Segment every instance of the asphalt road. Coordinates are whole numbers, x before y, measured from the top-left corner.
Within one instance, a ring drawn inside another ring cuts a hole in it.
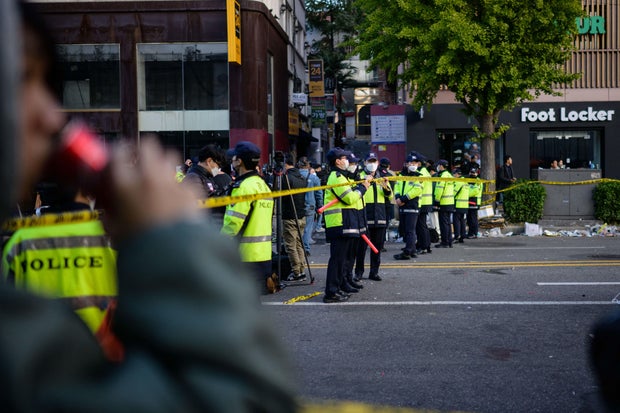
[[[322,304],[322,298],[329,247],[320,241],[312,248],[311,268],[316,280],[314,284],[290,285],[279,293],[263,297],[264,306],[278,328],[297,373],[299,393],[306,401],[352,400],[370,404],[446,411],[485,412],[602,412],[596,381],[591,371],[588,356],[589,332],[598,319],[620,309],[614,300],[620,292],[620,237],[567,238],[513,236],[505,238],[485,238],[469,240],[450,249],[439,249],[411,261],[397,261],[392,258],[404,244],[387,242],[380,274],[384,280],[380,282],[364,279],[365,288],[344,304]],[[288,300],[318,292],[322,294],[290,304]]]

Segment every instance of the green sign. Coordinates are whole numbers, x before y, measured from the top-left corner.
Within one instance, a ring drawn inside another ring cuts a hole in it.
[[[576,24],[578,31],[579,35],[590,34],[606,34],[605,25],[605,18],[601,16],[591,16],[589,17],[580,17],[576,18]]]
[[[326,120],[326,111],[324,107],[312,107],[311,115],[312,123],[313,126],[320,125],[324,124]]]

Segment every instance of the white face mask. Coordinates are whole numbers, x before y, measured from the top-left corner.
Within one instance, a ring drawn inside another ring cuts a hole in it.
[[[379,165],[375,162],[370,163],[366,164],[366,168],[368,172],[375,172],[377,170],[378,166]]]
[[[353,165],[351,165],[347,166],[347,170],[352,173],[354,173],[357,169],[357,165],[355,164]]]
[[[417,165],[410,165],[408,166],[408,170],[409,172],[413,172],[417,171]]]
[[[343,169],[347,170],[349,167],[349,163],[348,159],[344,159],[346,160],[342,160],[341,165],[342,169]]]
[[[216,166],[216,167],[211,168],[211,174],[214,176],[220,174],[221,170],[220,168]]]

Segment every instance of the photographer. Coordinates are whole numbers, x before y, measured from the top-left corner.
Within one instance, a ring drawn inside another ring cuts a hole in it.
[[[282,197],[282,207],[283,237],[285,248],[291,264],[292,271],[287,277],[286,281],[304,281],[307,277],[305,273],[306,266],[305,253],[302,236],[306,224],[305,217],[305,193],[300,193]],[[294,166],[295,162],[291,153],[285,154],[284,171],[284,176],[282,180],[282,191],[307,187],[306,179],[302,176],[298,168]]]
[[[2,409],[7,412],[258,412],[290,412],[297,408],[290,389],[291,379],[278,342],[262,316],[233,243],[222,238],[203,220],[191,194],[178,185],[173,175],[161,171],[172,170],[178,161],[152,138],[142,138],[138,155],[117,146],[111,156],[107,194],[113,207],[106,210],[105,220],[118,248],[119,301],[113,327],[126,349],[124,360],[117,364],[107,361],[93,335],[65,305],[0,285],[0,378]],[[12,9],[19,8],[21,42],[3,42],[3,49],[19,43],[19,71],[14,84],[3,79],[3,94],[18,113],[13,114],[6,105],[2,107],[3,145],[1,154],[17,160],[14,171],[2,170],[2,182],[14,182],[5,188],[0,219],[6,218],[6,209],[18,200],[12,194],[29,194],[53,150],[53,137],[62,129],[65,119],[48,81],[52,70],[54,48],[42,23],[25,3],[4,1],[0,15],[10,21]]]

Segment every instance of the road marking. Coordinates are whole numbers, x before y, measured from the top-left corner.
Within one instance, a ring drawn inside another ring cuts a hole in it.
[[[586,285],[620,285],[620,282],[538,282],[537,285],[542,286],[565,286]]]
[[[598,260],[576,261],[567,261],[545,261],[523,262],[452,262],[422,263],[414,262],[407,264],[402,264],[382,263],[381,267],[387,269],[412,269],[416,268],[427,269],[466,268],[496,268],[511,267],[515,268],[532,267],[570,267],[574,266],[587,267],[599,267],[620,266],[620,260]],[[313,263],[310,268],[317,269],[322,269],[327,268],[327,264],[320,263]]]
[[[353,302],[335,303],[326,304],[321,302],[297,302],[293,304],[287,304],[283,302],[263,302],[262,305],[279,306],[311,306],[324,305],[331,306],[338,305],[361,306],[452,306],[456,305],[477,306],[572,306],[595,305],[618,305],[610,299],[609,301],[395,301],[397,302],[381,301]]]
[[[561,250],[584,249],[605,249],[605,246],[594,246],[590,247],[586,246],[576,246],[574,247],[463,247],[464,249],[475,250],[556,250],[554,249]]]

